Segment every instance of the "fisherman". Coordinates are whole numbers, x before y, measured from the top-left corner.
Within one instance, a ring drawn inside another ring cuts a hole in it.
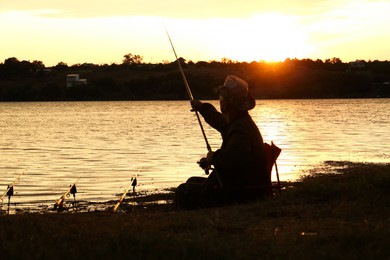
[[[254,99],[249,92],[247,82],[234,75],[230,75],[226,77],[224,84],[216,89],[219,99],[221,113],[217,111],[215,107],[208,103],[204,103],[198,100],[191,100],[192,108],[200,113],[208,124],[221,133],[223,141],[220,149],[214,151],[209,151],[206,157],[201,159],[199,163],[201,167],[207,171],[214,167],[211,173],[207,178],[201,177],[191,177],[184,183],[178,186],[175,196],[175,203],[178,208],[192,209],[192,208],[216,206],[256,199],[263,197],[269,194],[271,187],[271,180],[266,168],[266,155],[263,140],[260,131],[252,119],[248,112],[255,107],[256,103]]]

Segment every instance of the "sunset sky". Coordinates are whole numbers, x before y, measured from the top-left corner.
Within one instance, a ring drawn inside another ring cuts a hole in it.
[[[0,63],[11,56],[21,60],[40,60],[47,66],[55,65],[59,62],[64,62],[70,65],[87,62],[98,64],[122,63],[123,55],[130,53],[143,56],[143,62],[158,63],[164,61],[173,61],[174,57],[165,32],[164,23],[168,30],[179,56],[191,61],[201,61],[220,60],[224,57],[239,61],[282,61],[289,57],[296,58],[324,59],[337,57],[346,62],[358,59],[371,60],[390,60],[390,0],[266,0],[179,0],[81,0],[56,1],[52,0],[2,0],[0,4],[0,31],[1,39]]]

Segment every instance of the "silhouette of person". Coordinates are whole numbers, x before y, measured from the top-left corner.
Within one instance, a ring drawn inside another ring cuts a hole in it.
[[[224,84],[216,89],[219,96],[220,109],[219,113],[214,106],[209,103],[204,103],[198,100],[191,101],[193,109],[199,111],[207,123],[221,133],[223,142],[220,148],[214,152],[210,151],[205,158],[202,158],[199,163],[203,169],[209,169],[215,167],[207,178],[201,177],[192,177],[188,179],[186,183],[180,184],[177,188],[175,194],[175,205],[179,208],[192,209],[192,208],[216,206],[227,204],[234,202],[240,202],[260,198],[268,194],[271,186],[271,181],[266,169],[266,155],[262,136],[258,128],[248,112],[255,107],[256,103],[253,97],[249,94],[247,82],[233,75],[226,76]]]

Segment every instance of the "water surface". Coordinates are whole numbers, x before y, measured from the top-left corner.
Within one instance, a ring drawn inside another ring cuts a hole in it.
[[[132,101],[130,102],[68,102],[0,103],[0,125],[2,132],[0,139],[0,189],[1,193],[19,174],[26,171],[15,188],[15,195],[11,200],[21,206],[42,205],[53,204],[77,177],[81,177],[77,186],[77,199],[89,201],[105,201],[118,199],[118,195],[129,185],[131,177],[138,176],[138,191],[159,190],[176,186],[191,176],[202,176],[203,172],[195,162],[206,154],[207,150],[195,116],[190,110],[189,101]],[[363,162],[390,162],[390,99],[336,99],[332,100],[258,100],[256,108],[250,112],[259,127],[266,142],[273,141],[284,150],[277,162],[281,180],[293,180],[298,178],[308,169],[327,160],[343,160]],[[214,151],[220,146],[221,140],[219,133],[204,124],[206,134]]]

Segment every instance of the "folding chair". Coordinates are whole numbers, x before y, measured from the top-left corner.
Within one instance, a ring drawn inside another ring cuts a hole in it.
[[[281,186],[279,176],[278,169],[276,161],[280,154],[282,150],[282,149],[278,147],[271,140],[271,145],[267,143],[264,143],[266,153],[266,157],[267,163],[266,161],[267,167],[267,172],[269,176],[269,179],[272,180],[272,171],[273,166],[275,165],[275,169],[277,178],[277,184],[276,186],[272,185],[272,181],[271,182],[271,193],[273,189],[277,189],[279,193],[281,190]]]

